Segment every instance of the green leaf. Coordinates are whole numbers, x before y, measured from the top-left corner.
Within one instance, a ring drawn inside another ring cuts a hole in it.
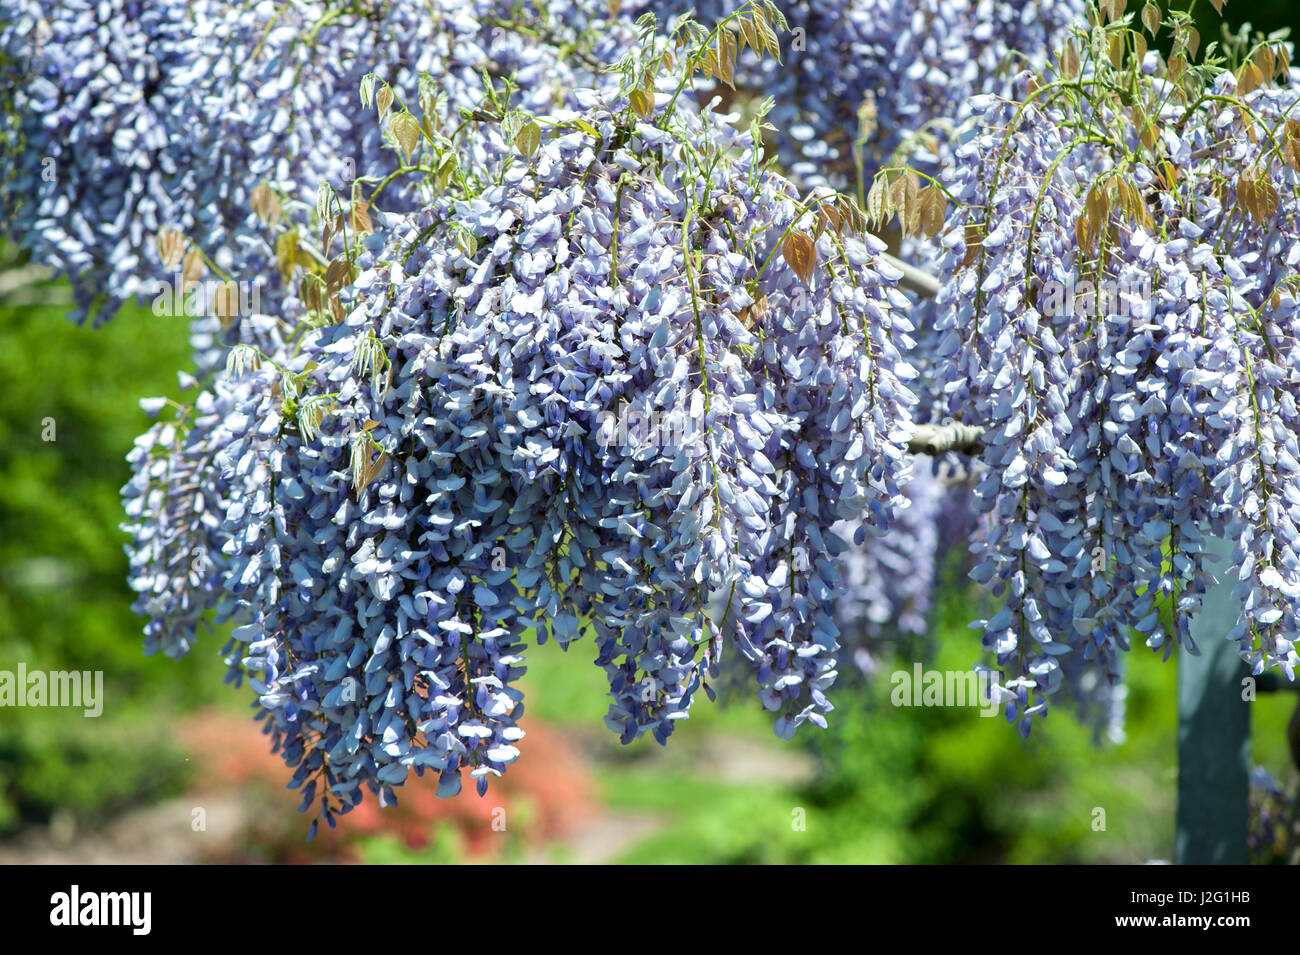
[[[522,126],[514,140],[515,145],[526,158],[531,158],[539,147],[541,139],[541,129],[535,122],[529,121]]]
[[[883,173],[876,176],[866,199],[866,214],[871,223],[878,225],[883,224],[892,213],[893,209],[887,177]]]
[[[874,96],[869,90],[858,108],[857,116],[858,122],[858,133],[855,143],[860,146],[865,145],[875,133],[877,126],[877,108]]]
[[[403,111],[394,115],[390,121],[389,128],[405,160],[409,162],[416,151],[421,135],[420,125],[417,119],[408,111]]]
[[[241,376],[248,370],[256,370],[260,367],[261,359],[255,348],[247,344],[239,344],[232,347],[227,355],[226,368],[226,377],[237,378]]]
[[[936,237],[942,229],[946,207],[946,198],[941,190],[937,185],[931,184],[919,193],[917,202],[919,217],[919,227],[929,237]]]
[[[501,120],[502,135],[507,142],[516,143],[518,134],[529,117],[520,110],[510,110]]]
[[[333,196],[333,192],[332,188],[328,182],[321,182],[318,187],[318,192],[316,204],[316,212],[319,220],[324,221],[328,218],[330,202]]]
[[[292,273],[296,259],[298,240],[298,232],[295,228],[278,235],[276,242],[276,254],[277,262],[282,278],[287,281]]]
[[[636,114],[644,120],[649,118],[653,110],[654,104],[654,98],[652,93],[648,93],[643,89],[636,89],[630,94],[629,101],[631,107]]]
[[[465,229],[458,229],[456,232],[455,243],[458,249],[467,257],[472,258],[476,252],[478,247],[478,238],[471,232]]]
[[[360,99],[363,107],[368,108],[373,104],[374,100],[375,90],[378,79],[377,75],[373,73],[368,73],[362,77],[360,84]]]
[[[766,50],[770,51],[779,64],[780,62],[780,45],[778,37],[762,14],[754,10],[753,23],[759,37],[760,42]]]
[[[251,204],[252,210],[263,223],[273,228],[278,224],[281,216],[281,205],[278,199],[264,180],[254,188],[251,195]]]
[[[1160,8],[1155,2],[1148,2],[1141,13],[1141,18],[1144,25],[1150,33],[1154,36],[1158,31],[1162,21],[1162,16]]]
[[[742,47],[747,46],[753,50],[761,57],[764,52],[758,32],[751,17],[743,15],[737,21],[741,37]]]

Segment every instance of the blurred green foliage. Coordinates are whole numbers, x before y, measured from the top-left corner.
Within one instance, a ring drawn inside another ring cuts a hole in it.
[[[887,674],[896,668],[911,670],[914,656],[886,660],[866,690],[841,687],[829,731],[800,730],[802,745],[818,756],[818,776],[806,785],[730,783],[712,777],[707,759],[691,770],[668,773],[646,758],[608,764],[599,773],[606,801],[616,811],[660,815],[666,825],[621,858],[631,863],[1139,863],[1172,857],[1176,781],[1175,667],[1140,649],[1131,654],[1126,743],[1099,745],[1062,705],[1025,741],[1000,718],[987,718],[968,708],[893,707]],[[784,747],[770,732],[770,718],[749,701],[719,708],[700,701],[669,744],[688,751],[709,734],[737,734],[766,742],[778,760]],[[942,670],[966,670],[979,656],[978,637],[967,626],[974,602],[961,586],[947,589],[932,634],[939,654],[925,665]],[[1263,695],[1253,706],[1255,759],[1294,786],[1283,729],[1295,703],[1294,694]],[[530,655],[529,700],[555,719],[549,700],[567,699],[572,685],[589,682],[577,667],[560,668],[558,653],[543,650]]]
[[[0,669],[13,671],[21,660],[29,670],[103,670],[105,703],[100,718],[86,718],[80,709],[6,708],[0,711],[0,833],[27,821],[43,821],[62,808],[89,822],[141,800],[179,789],[184,759],[170,744],[168,722],[173,715],[200,703],[234,695],[222,690],[217,640],[182,663],[142,656],[139,620],[131,613],[119,491],[130,473],[124,457],[149,422],[137,404],[140,396],[177,393],[176,371],[190,363],[186,325],[157,317],[145,309],[129,310],[101,329],[78,328],[66,320],[67,305],[40,303],[61,297],[61,288],[37,283],[0,298]]]
[[[1300,21],[1300,6],[1292,0],[1225,0],[1218,12],[1209,0],[1193,0],[1193,2],[1160,3],[1162,9],[1187,9],[1192,11],[1203,46],[1212,41],[1222,40],[1225,25],[1234,33],[1248,24],[1252,31],[1267,35],[1281,29],[1291,29],[1291,38],[1295,39]],[[1140,12],[1145,0],[1128,3],[1131,11]],[[1166,30],[1161,39],[1168,40]]]

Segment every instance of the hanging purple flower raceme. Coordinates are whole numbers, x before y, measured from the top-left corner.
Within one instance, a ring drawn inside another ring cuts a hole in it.
[[[984,427],[979,501],[990,516],[974,573],[1004,604],[984,625],[985,639],[1004,671],[1009,713],[1024,733],[1068,672],[1077,685],[1114,686],[1133,631],[1167,656],[1176,643],[1190,643],[1189,622],[1217,573],[1206,554],[1208,536],[1227,536],[1237,543],[1231,563],[1244,613],[1231,635],[1257,673],[1275,665],[1292,674],[1300,576],[1289,495],[1296,495],[1294,409],[1300,368],[1294,362],[1294,286],[1276,266],[1277,235],[1294,216],[1294,170],[1260,133],[1269,115],[1277,128],[1297,95],[1284,88],[1250,91],[1239,110],[1183,103],[1169,96],[1157,71],[1143,69],[1154,88],[1150,117],[1138,106],[1133,116],[1062,95],[1022,103],[991,98],[972,102],[981,117],[977,134],[959,150],[949,186],[962,206],[946,227],[945,283],[938,300],[949,415]],[[1234,97],[1236,80],[1224,72],[1208,92],[1227,101]],[[1106,83],[1106,69],[1098,66],[1091,81]]]
[[[307,310],[290,275],[296,260],[313,254],[311,211],[325,182],[344,208],[393,171],[378,200],[386,210],[411,210],[431,195],[420,177],[392,170],[393,135],[356,104],[361,77],[373,72],[438,136],[450,131],[481,100],[483,71],[517,78],[516,106],[543,110],[562,100],[566,91],[585,85],[634,29],[591,5],[559,3],[527,11],[493,0],[471,5],[377,3],[361,11],[314,0],[238,4],[188,0],[15,2],[3,13],[0,55],[6,86],[0,108],[9,126],[3,149],[13,167],[0,183],[0,211],[7,235],[73,284],[76,320],[106,321],[126,300],[153,300],[156,312],[192,319],[200,378],[221,365],[226,347],[246,340],[266,349],[253,315],[275,314],[292,329]],[[474,162],[501,148],[490,140],[463,144]],[[241,287],[238,307],[225,307],[219,296],[231,281]]]
[[[419,5],[381,3],[365,15],[313,0],[290,3],[221,8],[191,41],[198,49],[184,78],[190,97],[177,110],[205,117],[194,161],[186,165],[178,191],[194,199],[192,217],[180,226],[203,237],[217,266],[236,275],[270,276],[291,270],[297,256],[312,256],[310,210],[320,215],[323,188],[334,193],[332,212],[358,205],[390,212],[411,211],[436,194],[437,185],[424,180],[432,146],[448,147],[464,111],[480,108],[485,70],[516,83],[512,106],[542,110],[562,101],[568,90],[590,84],[606,52],[632,35],[631,26],[584,14],[578,27],[565,24],[563,6],[523,10],[501,2]],[[455,147],[463,166],[487,165],[507,147],[499,136],[457,137]],[[266,290],[270,309],[292,323],[309,310],[298,287],[286,280]],[[378,123],[355,99],[368,75],[390,92],[387,123]],[[423,133],[411,155],[405,155],[394,119],[416,117]],[[228,321],[217,338],[224,347],[248,338]]]
[[[142,3],[137,0],[59,0],[51,4],[12,0],[0,14],[0,60],[5,77],[0,111],[8,125],[3,153],[12,167],[0,180],[0,219],[7,235],[73,285],[76,321],[107,319],[124,301],[153,291],[154,235],[176,215],[169,183],[189,155],[173,147],[171,109],[181,96],[173,81],[182,59],[181,47],[193,21],[192,4],[179,0]]]
[[[372,790],[387,804],[411,770],[439,772],[444,796],[458,791],[464,768],[482,789],[519,754],[523,644],[552,637],[569,647],[591,632],[612,692],[608,724],[627,742],[647,732],[664,742],[733,638],[756,665],[762,698],[787,736],[806,718],[823,725],[837,648],[833,609],[842,589],[836,563],[845,547],[831,528],[858,514],[882,530],[905,503],[913,375],[902,355],[910,343],[895,272],[877,261],[878,244],[822,222],[833,196],[800,200],[792,184],[757,167],[754,141],[718,115],[677,102],[677,75],[666,74],[645,116],[615,87],[569,94],[575,107],[537,118],[502,113],[501,151],[466,169],[462,196],[444,195],[405,217],[380,214],[360,243],[344,321],[315,330],[294,351],[235,346],[230,367],[243,432],[229,436],[218,458],[226,478],[222,612],[242,621],[227,652],[234,679],[249,678],[275,744],[327,822]]]

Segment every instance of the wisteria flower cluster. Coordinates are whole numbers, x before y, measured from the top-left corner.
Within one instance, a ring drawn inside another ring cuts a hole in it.
[[[955,131],[968,117],[966,102],[975,93],[1005,90],[1010,77],[1026,65],[1041,67],[1083,9],[1082,0],[1033,0],[1024,3],[999,0],[910,0],[794,0],[782,7],[791,29],[782,44],[782,59],[734,56],[732,83],[775,97],[772,121],[783,134],[776,145],[783,163],[794,179],[807,185],[866,186],[878,169],[900,160],[934,163],[948,155]],[[665,17],[694,7],[706,21],[724,17],[731,7],[725,3],[688,4],[670,1],[641,4]]]
[[[3,75],[0,109],[6,128],[3,152],[7,169],[0,179],[0,222],[6,234],[44,263],[72,280],[78,315],[83,318],[107,300],[114,304],[142,292],[141,278],[148,241],[175,215],[166,180],[179,169],[168,135],[170,110],[180,97],[168,80],[178,63],[190,20],[185,2],[99,2],[95,0],[68,0],[52,6],[33,0],[6,0],[0,7],[0,71]]]
[[[137,476],[128,490],[134,562],[151,648],[184,654],[207,611],[239,623],[227,652],[232,680],[250,679],[273,737],[305,795],[329,821],[372,789],[387,803],[410,772],[437,771],[444,795],[458,791],[465,768],[481,790],[518,755],[523,650],[529,641],[593,639],[612,699],[606,722],[626,743],[646,733],[664,742],[731,647],[750,663],[782,737],[806,721],[824,726],[836,665],[842,524],[855,522],[857,542],[886,530],[907,501],[911,329],[897,281],[850,199],[826,191],[806,198],[762,163],[759,120],[747,131],[681,95],[715,31],[688,23],[683,58],[649,25],[610,88],[572,91],[571,106],[533,115],[494,93],[465,119],[473,137],[508,147],[472,156],[448,143],[455,165],[441,192],[410,213],[373,211],[365,230],[346,216],[328,252],[351,277],[334,297],[347,314],[289,346],[262,335],[233,347],[226,375],[176,422],[159,425],[133,453]],[[387,85],[362,79],[366,104],[391,109]]]
[[[972,576],[999,598],[1000,610],[982,624],[985,646],[998,657],[1010,717],[1026,732],[1068,673],[1090,667],[1113,685],[1132,628],[1166,657],[1174,644],[1190,643],[1189,623],[1215,573],[1235,575],[1243,614],[1230,635],[1257,673],[1276,665],[1293,677],[1300,594],[1296,397],[1300,390],[1295,287],[1287,263],[1293,255],[1300,124],[1289,118],[1298,98],[1280,47],[1258,46],[1235,73],[1212,64],[1188,67],[1190,24],[1173,21],[1175,55],[1163,62],[1123,20],[1066,46],[1055,75],[1029,79],[1020,102],[988,96],[973,103],[981,115],[979,132],[959,149],[948,187],[958,210],[946,225],[944,283],[938,298],[938,362],[949,413],[984,428],[976,501],[986,516]],[[1229,567],[1213,569],[1205,551],[1210,536],[1227,536],[1235,545]]]
[[[601,83],[601,67],[634,33],[631,24],[579,7],[520,8],[503,0],[343,5],[324,0],[236,3],[219,0],[7,0],[0,8],[0,65],[6,73],[3,113],[14,126],[5,142],[12,169],[0,184],[0,209],[6,234],[73,283],[77,318],[109,319],[125,300],[156,297],[160,282],[207,292],[191,308],[201,371],[220,361],[223,348],[244,339],[238,326],[252,309],[225,307],[199,280],[246,283],[242,299],[292,324],[302,313],[296,289],[277,276],[297,259],[312,257],[305,226],[325,182],[343,204],[350,204],[371,175],[407,170],[387,184],[379,198],[389,210],[410,210],[428,197],[428,187],[408,173],[427,159],[424,150],[393,168],[397,136],[355,106],[360,78],[373,73],[395,92],[395,116],[416,115],[437,136],[461,121],[460,111],[478,106],[485,74],[515,78],[522,108],[544,109],[562,100],[566,90]],[[460,144],[480,156],[503,147],[487,138]]]
[[[959,130],[971,121],[969,98],[977,91],[1011,91],[1011,79],[1025,64],[1041,67],[1083,9],[1082,2],[1009,3],[985,1],[954,3],[902,3],[891,0],[852,0],[838,3],[796,2],[782,5],[791,31],[780,38],[781,59],[756,55],[741,43],[734,53],[720,48],[712,83],[699,83],[700,96],[758,91],[774,98],[769,118],[776,130],[770,147],[793,179],[806,185],[860,186],[863,195],[878,171],[905,161],[932,172],[950,160]],[[852,581],[840,620],[862,664],[888,649],[891,637],[926,630],[939,521],[968,530],[975,518],[964,486],[943,493],[923,476],[908,494],[918,502],[889,536],[851,549]],[[920,340],[912,361],[925,373],[933,350],[935,302],[909,293],[908,310]],[[938,271],[942,249],[922,234],[901,237],[899,256],[931,271]],[[917,420],[949,420],[946,411],[925,386]],[[678,14],[692,6],[678,3],[642,3],[632,9],[651,9],[665,16]],[[728,4],[694,4],[706,21],[726,16]],[[951,538],[940,551],[951,551]]]
[[[747,661],[779,736],[825,722],[842,657],[869,669],[884,640],[924,629],[936,566],[971,540],[970,572],[996,606],[979,624],[1010,718],[1026,735],[1053,698],[1067,698],[1114,738],[1123,715],[1122,659],[1134,634],[1164,654],[1191,641],[1188,623],[1216,575],[1209,539],[1228,538],[1242,618],[1230,636],[1255,667],[1293,673],[1300,620],[1297,251],[1300,93],[1283,47],[1268,42],[1197,63],[1189,19],[1107,11],[1047,56],[1077,3],[793,2],[787,15],[764,0],[698,22],[670,5],[595,3],[140,0],[0,0],[0,111],[12,170],[0,185],[4,227],[34,258],[73,280],[80,314],[102,318],[162,280],[197,289],[193,401],[146,400],[160,420],[133,449],[126,501],[132,581],[149,651],[182,656],[209,623],[231,623],[228,680],[251,685],[264,726],[304,797],[330,825],[371,791],[387,804],[410,774],[436,773],[442,795],[459,793],[466,770],[480,792],[520,754],[524,654],[533,641],[590,647],[609,684],[608,726],[622,740],[667,739],[730,654]],[[938,276],[928,303],[868,225]],[[1161,29],[1173,38],[1168,58],[1146,49]],[[857,182],[864,203],[833,191]]]

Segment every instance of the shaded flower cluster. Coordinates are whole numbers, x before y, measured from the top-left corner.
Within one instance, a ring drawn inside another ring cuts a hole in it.
[[[946,491],[927,460],[920,457],[915,464],[911,481],[903,488],[910,505],[902,510],[887,535],[857,534],[857,527],[851,522],[837,529],[840,536],[854,542],[844,557],[846,594],[837,604],[836,621],[859,669],[868,674],[875,667],[875,654],[884,640],[926,633],[937,564],[940,560],[938,522]]]
[[[1265,767],[1255,766],[1250,773],[1248,802],[1249,820],[1247,842],[1253,864],[1288,864],[1293,862],[1296,820],[1295,798]]]
[[[950,155],[950,143],[957,127],[970,116],[965,107],[972,94],[1005,90],[1011,77],[1026,64],[1042,67],[1084,9],[1081,0],[955,0],[796,0],[781,5],[791,30],[782,43],[782,60],[741,58],[737,85],[775,97],[772,123],[782,132],[776,146],[783,165],[795,180],[808,185],[868,186],[876,170],[893,162],[932,163]],[[694,8],[706,22],[726,16],[735,5],[719,1],[691,5],[671,2],[642,4],[666,16]]]

